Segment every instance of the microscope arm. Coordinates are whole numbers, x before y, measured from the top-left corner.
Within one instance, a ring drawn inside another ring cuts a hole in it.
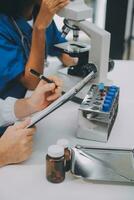
[[[110,40],[110,33],[98,27],[94,24],[88,21],[82,21],[78,22],[77,20],[76,24],[79,28],[87,34],[91,39],[91,49],[89,53],[89,63],[95,63],[98,68],[98,76],[97,81],[100,82],[105,82],[106,80],[108,69],[109,58]]]

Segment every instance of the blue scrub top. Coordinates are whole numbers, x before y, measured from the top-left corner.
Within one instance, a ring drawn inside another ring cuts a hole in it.
[[[27,89],[18,81],[20,75],[24,72],[27,61],[24,50],[23,49],[20,36],[11,22],[8,16],[0,14],[0,98],[4,99],[9,96],[17,98],[23,98],[25,95]],[[56,26],[54,21],[52,21],[52,22],[49,26],[46,31],[46,50],[48,55],[53,56],[60,56],[60,52],[58,52],[54,46],[54,44],[61,43],[66,41],[65,39],[61,37],[61,32],[59,32]],[[31,27],[24,18],[20,18],[16,20],[17,24],[27,39],[30,45],[31,45],[32,35],[32,29]],[[2,133],[6,130],[0,128],[0,133]],[[27,50],[28,55],[30,51],[29,49],[28,49]]]
[[[0,97],[1,98],[5,99],[6,97],[10,96],[18,98],[23,98],[26,92],[26,88],[18,81],[19,76],[24,72],[25,66],[27,62],[27,59],[23,50],[23,49],[20,36],[11,22],[8,16],[0,14]],[[66,41],[65,38],[61,38],[61,32],[59,32],[56,26],[54,21],[52,21],[52,22],[49,26],[46,31],[46,50],[48,55],[53,56],[60,56],[60,54],[54,46],[54,44],[61,43]],[[24,18],[20,18],[16,20],[16,21],[21,30],[26,37],[29,42],[30,46],[31,45],[32,33],[32,29],[31,27]],[[27,49],[28,55],[30,50],[28,50]],[[4,95],[3,92],[1,93],[4,89]]]

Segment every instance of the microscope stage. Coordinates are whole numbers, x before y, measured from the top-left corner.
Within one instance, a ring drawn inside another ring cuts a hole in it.
[[[75,53],[77,54],[89,51],[91,47],[91,46],[86,44],[82,42],[68,41],[70,42],[68,42],[57,44],[54,46],[56,47],[62,51],[67,53],[68,54]]]

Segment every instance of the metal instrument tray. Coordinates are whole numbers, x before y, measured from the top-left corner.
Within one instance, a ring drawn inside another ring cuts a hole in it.
[[[74,148],[72,148],[72,158],[71,171],[73,175],[92,181],[101,181],[116,182],[129,183],[134,184],[134,150],[132,149],[122,149],[106,148],[90,147],[86,147],[78,145]]]

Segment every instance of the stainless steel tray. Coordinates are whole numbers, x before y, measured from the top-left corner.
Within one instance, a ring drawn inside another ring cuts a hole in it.
[[[72,157],[71,172],[76,176],[83,178],[87,180],[115,182],[121,182],[134,184],[134,150],[132,149],[115,149],[109,148],[87,147],[78,145],[74,148],[72,148]]]

